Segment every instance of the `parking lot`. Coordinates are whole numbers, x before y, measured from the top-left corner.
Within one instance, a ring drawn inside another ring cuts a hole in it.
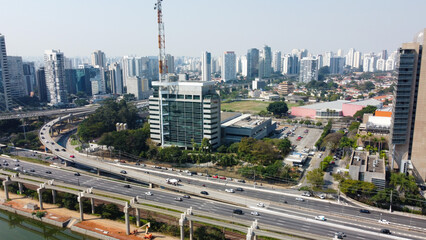
[[[288,135],[288,139],[291,141],[293,145],[296,145],[296,149],[294,149],[298,152],[302,152],[305,148],[312,149],[316,142],[319,138],[323,131],[322,129],[310,128],[287,125],[284,127],[288,127],[285,130],[281,132],[279,137],[282,138]],[[293,132],[293,134],[289,133]]]

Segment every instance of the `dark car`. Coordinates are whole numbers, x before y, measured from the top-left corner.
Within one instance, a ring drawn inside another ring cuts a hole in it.
[[[122,186],[126,188],[130,188],[132,187],[128,184],[126,185]]]
[[[55,151],[59,151],[59,149],[55,149]]]
[[[60,149],[65,152],[67,150],[64,149]]]
[[[363,213],[370,214],[370,211],[366,209],[360,209],[360,213]]]
[[[138,166],[141,164],[138,162],[136,163],[134,164]]]
[[[380,232],[386,234],[391,234],[390,230],[388,229],[381,229]]]
[[[73,174],[76,176],[80,176],[80,173],[77,172]]]
[[[35,172],[35,170],[34,169],[30,169],[30,172]]]
[[[15,164],[16,167],[19,167],[21,165],[19,164]]]
[[[120,173],[124,174],[128,174],[127,173],[125,170],[121,170]]]
[[[244,189],[240,187],[239,187],[234,190],[236,191],[244,191]]]
[[[189,198],[192,198],[188,195],[184,195],[183,198],[191,199]]]
[[[209,195],[207,191],[201,191],[200,193],[204,195]]]
[[[47,171],[44,173],[51,174],[53,173],[51,171]]]
[[[234,208],[233,213],[236,214],[242,215],[243,213],[244,212],[240,209],[235,209]]]

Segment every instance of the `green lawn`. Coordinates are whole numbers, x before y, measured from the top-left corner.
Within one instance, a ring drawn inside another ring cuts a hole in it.
[[[223,111],[228,110],[226,111],[231,111],[247,113],[251,113],[256,114],[263,110],[267,111],[266,110],[266,109],[269,104],[269,102],[257,101],[234,101],[236,102],[226,103],[222,103],[221,106],[221,110]]]

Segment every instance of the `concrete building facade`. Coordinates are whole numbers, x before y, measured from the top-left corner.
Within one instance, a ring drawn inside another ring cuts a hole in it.
[[[8,111],[12,109],[12,105],[11,86],[8,64],[6,48],[5,37],[0,32],[0,110],[4,110]]]
[[[202,57],[202,80],[205,81],[211,81],[211,76],[212,64],[211,53],[206,51],[207,52],[203,52]]]
[[[64,58],[64,54],[58,50],[46,50],[44,56],[46,85],[48,90],[48,102],[52,105],[60,105],[68,103],[66,86],[65,77]]]
[[[226,82],[232,80],[236,80],[236,56],[234,52],[232,51],[225,51],[223,55],[223,62],[221,74],[222,76],[222,81]]]

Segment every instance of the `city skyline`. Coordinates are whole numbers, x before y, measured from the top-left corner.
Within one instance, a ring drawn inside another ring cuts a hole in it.
[[[262,2],[253,0],[243,1],[217,1],[211,2],[190,0],[185,2],[165,1],[163,9],[166,35],[166,52],[174,56],[184,56],[199,57],[200,53],[207,50],[214,56],[219,56],[225,51],[235,51],[237,55],[244,55],[251,47],[261,48],[265,43],[274,50],[289,52],[294,48],[304,48],[313,53],[342,49],[346,51],[351,47],[363,52],[377,52],[383,49],[393,51],[399,48],[401,42],[411,42],[415,32],[422,31],[426,17],[420,13],[426,3],[421,1],[413,1],[417,8],[411,8],[398,1],[359,1],[352,3],[329,0],[320,2],[308,1],[293,2],[275,1]],[[0,22],[8,24],[0,25],[0,32],[8,38],[8,55],[29,57],[42,56],[45,49],[60,49],[67,57],[88,56],[96,49],[101,49],[109,57],[130,55],[153,56],[158,54],[156,16],[153,6],[155,1],[129,1],[125,4],[118,4],[112,1],[92,1],[83,5],[77,2],[60,2],[45,0],[36,2],[28,1],[9,2],[1,0],[2,10],[0,16]],[[234,11],[244,6],[245,11]],[[100,7],[103,11],[93,11]],[[50,27],[44,27],[48,21]],[[36,27],[29,27],[29,22]],[[290,9],[299,9],[302,11],[294,11]]]

